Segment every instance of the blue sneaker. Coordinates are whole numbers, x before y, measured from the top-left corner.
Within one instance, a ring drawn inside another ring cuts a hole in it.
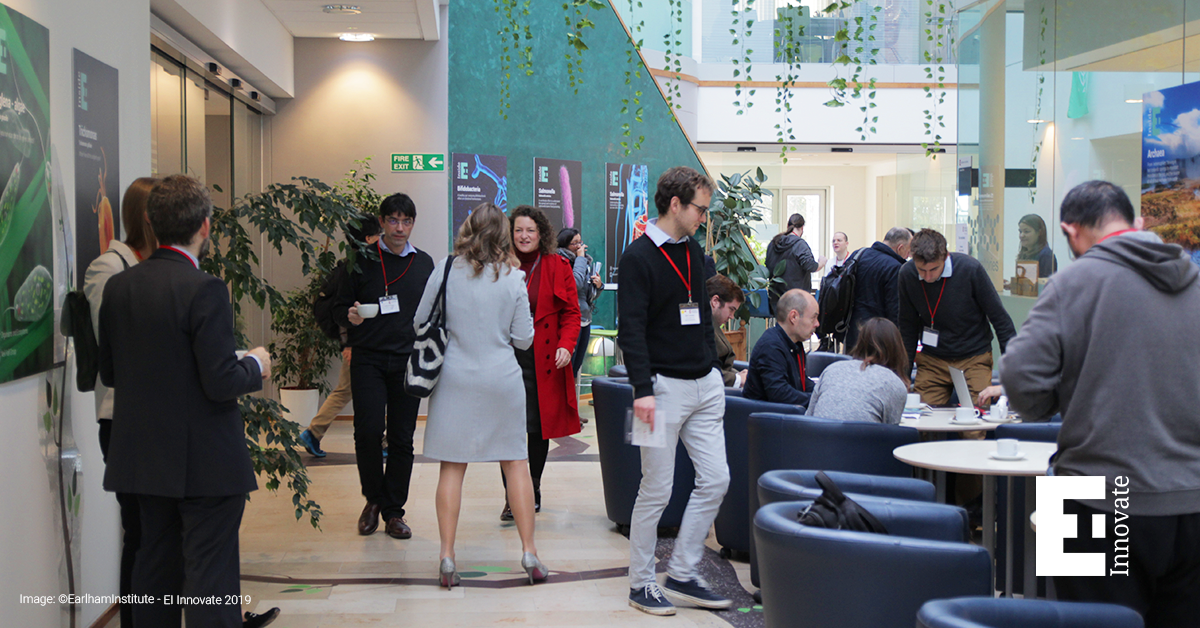
[[[306,429],[300,433],[299,439],[307,452],[315,457],[320,458],[326,457],[327,454],[321,449],[319,440],[314,437],[308,429]]]
[[[667,616],[676,614],[676,608],[665,596],[657,584],[653,583],[639,589],[630,589],[629,606],[649,614],[661,616]]]
[[[688,581],[681,581],[668,576],[662,588],[668,595],[685,601],[704,609],[722,610],[732,607],[732,601],[721,597],[711,591],[706,583],[698,577]]]
[[[388,450],[385,446],[382,450],[382,457],[386,460],[388,457]]]

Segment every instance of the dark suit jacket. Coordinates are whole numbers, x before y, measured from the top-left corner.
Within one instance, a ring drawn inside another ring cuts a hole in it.
[[[236,360],[232,309],[224,282],[195,268],[187,257],[171,249],[159,249],[142,263],[110,279],[105,288],[100,314],[99,340],[101,381],[115,390],[111,441],[104,481],[105,490],[176,498],[236,495],[256,490],[256,482],[245,439],[243,422],[236,401],[240,395],[260,390],[263,384],[257,362],[249,357]]]
[[[782,328],[777,325],[766,330],[757,341],[751,354],[748,372],[743,394],[747,399],[807,406],[816,384],[804,374],[802,385],[799,359],[808,359],[801,346],[791,341]]]

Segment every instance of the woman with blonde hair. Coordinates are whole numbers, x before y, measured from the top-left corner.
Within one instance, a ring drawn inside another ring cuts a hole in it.
[[[898,424],[905,404],[909,383],[905,370],[908,364],[907,355],[900,332],[893,322],[886,318],[876,317],[865,321],[859,329],[858,340],[849,354],[855,359],[832,363],[822,372],[808,405],[806,414],[830,419]]]
[[[462,483],[468,462],[498,461],[508,479],[507,492],[522,543],[521,563],[531,583],[546,579],[549,569],[538,559],[534,539],[534,499],[526,446],[525,397],[511,393],[522,388],[522,373],[513,351],[529,348],[535,335],[522,271],[516,271],[508,219],[500,208],[487,202],[475,208],[460,229],[454,245],[454,255],[439,262],[431,274],[413,321],[419,326],[428,319],[445,275],[445,320],[448,340],[439,381],[430,398],[424,441],[424,455],[442,462],[436,495],[436,508],[441,546],[438,582],[448,588],[458,583],[454,547],[462,497]],[[445,265],[452,264],[447,276]]]

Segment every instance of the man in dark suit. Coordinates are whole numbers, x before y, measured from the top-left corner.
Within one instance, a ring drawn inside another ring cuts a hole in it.
[[[142,542],[133,567],[132,593],[156,598],[152,603],[135,606],[134,619],[139,626],[179,626],[184,608],[189,626],[241,627],[238,532],[247,493],[257,488],[236,398],[259,389],[270,371],[270,356],[259,346],[237,359],[229,292],[223,282],[197,268],[210,234],[211,199],[202,182],[179,174],[159,182],[149,194],[147,212],[160,246],[146,261],[112,277],[105,288],[100,314],[100,376],[104,384],[115,390],[112,433],[104,484],[105,490],[136,495],[141,512]]]

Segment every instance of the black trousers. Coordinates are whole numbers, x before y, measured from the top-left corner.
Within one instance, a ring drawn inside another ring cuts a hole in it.
[[[413,440],[420,400],[404,391],[404,378],[409,354],[390,353],[355,347],[351,368],[351,389],[354,402],[354,430],[355,450],[362,493],[368,502],[380,504],[383,520],[404,517],[414,458]],[[389,459],[385,467],[381,445],[386,428]]]
[[[141,512],[142,540],[134,566],[132,584],[134,594],[155,596],[155,603],[135,605],[133,621],[136,626],[160,628],[181,626],[181,610],[189,627],[241,628],[242,622],[238,533],[246,499],[244,493],[230,496],[186,498],[180,499],[146,495],[136,495]],[[188,598],[205,598],[203,603],[181,605],[177,599],[181,596]],[[164,596],[172,596],[172,600],[163,601]]]
[[[590,325],[581,326],[580,333],[572,359],[572,365],[575,376],[578,377],[580,371],[585,358],[587,346],[591,336],[590,329]]]
[[[1200,513],[1172,516],[1132,516],[1120,522],[1128,527],[1128,575],[1109,575],[1102,577],[1054,577],[1054,584],[1060,600],[1114,603],[1127,606],[1142,614],[1147,628],[1194,628],[1200,621]],[[1064,512],[1079,515],[1079,538],[1064,540],[1064,552],[1093,552],[1106,554],[1106,567],[1113,567],[1115,531],[1115,516],[1071,500],[1064,503]],[[1090,528],[1093,514],[1104,514],[1107,527],[1105,538],[1091,539]]]
[[[119,508],[123,532],[122,543],[122,551],[120,561],[118,590],[120,595],[125,596],[132,592],[132,576],[136,553],[140,545],[141,533],[140,512],[138,506],[138,500],[135,495],[124,493],[115,493]],[[99,439],[103,458],[106,463],[111,434],[111,420],[104,419],[99,421]],[[133,627],[133,604],[119,604],[121,626]]]

